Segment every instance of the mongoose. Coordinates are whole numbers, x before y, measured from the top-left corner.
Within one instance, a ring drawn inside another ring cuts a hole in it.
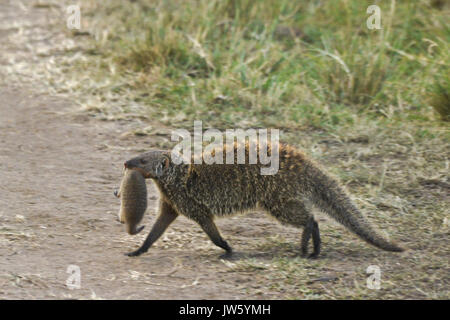
[[[121,183],[119,191],[114,193],[117,197],[121,198],[121,205],[119,213],[119,221],[126,224],[126,230],[129,235],[134,235],[140,232],[145,226],[137,227],[141,221],[147,208],[147,191],[144,177],[140,171],[126,169]]]
[[[145,177],[153,180],[160,192],[160,205],[159,216],[146,239],[140,248],[126,255],[137,256],[147,251],[150,247],[164,232],[169,225],[181,214],[197,222],[214,244],[226,251],[224,257],[229,257],[233,250],[221,236],[213,220],[217,216],[223,216],[256,208],[261,208],[282,223],[304,228],[301,240],[301,255],[307,256],[309,238],[313,239],[313,253],[308,257],[313,258],[319,256],[321,244],[318,224],[304,204],[304,200],[308,199],[316,206],[335,219],[364,240],[373,245],[384,250],[400,252],[404,249],[380,235],[376,231],[352,202],[338,182],[327,174],[301,152],[287,144],[279,144],[279,171],[273,175],[260,175],[260,169],[263,165],[259,163],[255,164],[205,164],[174,164],[170,151],[152,150],[125,162],[125,168],[139,170]],[[221,152],[225,152],[231,148],[237,149],[237,144],[224,146]],[[246,160],[249,154],[249,143],[245,144]],[[269,143],[269,155],[271,147]]]

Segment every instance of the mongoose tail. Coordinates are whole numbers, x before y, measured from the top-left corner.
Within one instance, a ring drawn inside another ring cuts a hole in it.
[[[326,213],[332,217],[351,231],[367,242],[377,247],[387,251],[400,252],[406,250],[395,243],[389,241],[379,234],[374,229],[361,212],[357,209],[348,196],[335,180],[324,173],[312,163],[308,163],[305,167],[305,182],[313,202]]]

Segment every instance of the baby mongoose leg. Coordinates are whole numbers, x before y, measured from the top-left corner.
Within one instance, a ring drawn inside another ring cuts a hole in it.
[[[221,255],[221,258],[227,258],[231,257],[232,253],[232,249],[228,244],[221,236],[216,226],[211,217],[206,217],[204,216],[200,219],[196,219],[196,222],[200,225],[203,230],[208,236],[213,243],[217,246],[225,250],[226,252],[225,254]]]
[[[171,205],[163,201],[162,200],[160,209],[160,213],[148,236],[140,248],[135,251],[127,253],[126,255],[131,256],[138,256],[148,251],[151,246],[165,231],[170,224],[176,219],[178,215]]]
[[[321,243],[319,230],[318,223],[315,221],[313,216],[310,216],[307,222],[302,235],[301,248],[302,256],[307,256],[309,239],[310,239],[312,235],[313,243],[313,252],[307,258],[315,258],[319,255]]]
[[[129,231],[128,232],[129,234],[134,235],[139,233],[146,227],[144,226],[139,226],[141,227],[137,227],[135,230]]]
[[[120,210],[119,213],[116,219],[116,221],[120,222],[120,223],[124,224],[125,222],[122,218],[121,220]],[[114,192],[114,196],[118,198],[120,198],[120,190],[115,190]],[[140,228],[139,233],[143,228],[142,226],[141,229]]]

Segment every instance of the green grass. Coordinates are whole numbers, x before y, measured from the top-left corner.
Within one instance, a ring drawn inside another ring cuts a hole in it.
[[[444,69],[442,72],[438,72],[433,83],[429,85],[430,95],[430,103],[433,108],[440,114],[442,120],[450,121],[450,76],[448,70]]]
[[[366,8],[374,1],[261,1],[255,0],[233,1],[173,1],[138,1],[124,5],[122,1],[109,1],[105,3],[82,1],[86,27],[96,39],[91,42],[90,52],[96,53],[86,61],[72,65],[78,70],[89,71],[90,77],[100,83],[107,79],[109,84],[97,89],[107,100],[109,95],[125,96],[140,106],[132,111],[122,108],[119,113],[137,113],[150,119],[163,119],[172,126],[189,126],[193,119],[202,119],[206,126],[221,127],[275,126],[287,129],[301,129],[307,126],[330,130],[369,117],[373,122],[385,117],[397,120],[432,121],[440,119],[430,106],[439,110],[448,100],[441,100],[445,93],[437,93],[441,80],[436,78],[438,73],[448,77],[450,31],[445,22],[448,10],[434,8],[426,1],[380,1],[382,30],[369,30],[366,26]]]

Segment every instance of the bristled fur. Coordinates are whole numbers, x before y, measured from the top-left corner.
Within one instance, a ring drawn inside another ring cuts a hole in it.
[[[185,164],[177,165],[171,162],[167,163],[171,153],[167,151],[155,150],[143,154],[126,162],[127,167],[145,172],[145,176],[153,179],[160,192],[164,210],[159,211],[161,223],[155,225],[142,248],[128,255],[138,255],[146,251],[177,215],[181,214],[199,223],[214,243],[231,253],[231,249],[221,237],[213,222],[214,216],[223,216],[252,209],[257,206],[265,210],[282,223],[304,228],[302,239],[302,251],[306,251],[308,241],[312,235],[315,251],[312,255],[317,256],[320,250],[320,241],[318,225],[313,216],[307,209],[303,202],[305,198],[311,200],[314,204],[367,242],[382,249],[390,251],[404,251],[401,247],[379,235],[363,215],[355,206],[338,182],[329,176],[301,152],[288,145],[279,144],[279,171],[273,175],[261,175],[260,170],[265,165],[259,164],[248,164],[249,148],[248,142],[245,146],[246,164],[204,164]],[[228,149],[233,147],[236,161],[237,154],[236,149],[240,146],[236,144],[225,146],[222,151],[224,155]],[[156,172],[163,172],[158,176]]]

